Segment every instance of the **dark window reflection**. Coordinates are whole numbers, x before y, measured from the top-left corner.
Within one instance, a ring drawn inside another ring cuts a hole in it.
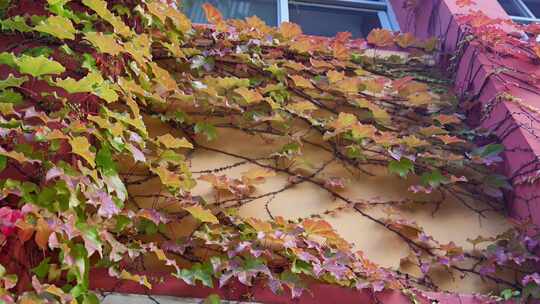
[[[298,24],[302,27],[304,34],[326,36],[333,36],[340,32],[351,32],[354,38],[366,37],[372,29],[381,27],[378,12],[355,9],[328,7],[323,7],[307,4],[289,4],[289,19],[293,22]]]
[[[181,3],[182,9],[187,16],[195,23],[208,23],[201,5],[208,2],[220,10],[224,18],[244,19],[244,18],[256,15],[268,24],[273,26],[277,25],[277,0],[183,0]]]

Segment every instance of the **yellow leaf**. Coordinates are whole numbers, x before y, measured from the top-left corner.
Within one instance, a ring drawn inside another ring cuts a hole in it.
[[[333,128],[334,128],[336,133],[339,133],[347,129],[358,122],[357,118],[355,115],[348,113],[340,112],[336,120],[335,120],[330,124],[328,125]]]
[[[272,225],[268,222],[253,218],[249,218],[245,220],[245,221],[256,230],[259,231],[266,232],[270,232],[274,229],[272,229]]]
[[[125,37],[129,37],[132,33],[129,27],[124,24],[122,20],[113,14],[107,7],[107,2],[103,0],[83,0],[82,3],[96,12],[98,16],[110,23],[114,27],[114,31]]]
[[[117,55],[121,53],[123,49],[117,42],[116,38],[114,34],[104,34],[100,32],[86,32],[85,35],[85,39],[91,43],[99,52],[113,55]]]
[[[218,219],[212,214],[212,212],[207,209],[203,208],[202,207],[198,205],[193,205],[195,206],[185,207],[183,208],[190,213],[193,217],[202,222],[206,222],[215,224],[219,223]]]
[[[285,38],[290,40],[299,36],[302,35],[302,30],[300,26],[294,23],[286,22],[282,22],[279,28],[279,33]]]
[[[302,71],[306,69],[307,67],[300,63],[293,61],[287,61],[281,66],[288,68],[289,68],[295,71]]]
[[[60,16],[49,16],[48,18],[42,21],[36,26],[33,28],[37,31],[49,34],[62,40],[67,39],[74,40],[76,31],[70,19]]]
[[[175,188],[180,188],[182,185],[182,181],[180,175],[177,174],[168,170],[164,165],[160,165],[160,166],[156,168],[152,168],[151,171],[155,173],[159,176],[161,181],[165,186]]]
[[[416,39],[414,35],[410,33],[405,33],[397,36],[395,39],[396,44],[402,48],[407,48],[412,46],[416,43]]]
[[[72,148],[72,152],[82,157],[90,164],[92,168],[95,167],[95,155],[90,150],[91,145],[89,143],[87,138],[82,136],[78,136],[73,138],[69,140],[69,142]]]
[[[290,76],[294,83],[296,87],[303,88],[312,89],[314,88],[311,82],[305,78],[301,76],[297,75],[292,75],[294,76]]]
[[[454,115],[451,115],[441,114],[434,117],[434,119],[438,121],[442,124],[444,125],[453,124],[457,124],[461,123],[461,119],[458,117]]]
[[[335,83],[335,88],[340,91],[346,94],[357,94],[359,90],[359,80],[356,78],[346,78],[344,79],[339,81]]]
[[[299,102],[298,102],[287,105],[287,109],[294,111],[292,112],[300,113],[313,111],[318,109],[314,104],[308,101],[301,101]]]
[[[378,79],[371,79],[362,81],[362,84],[366,86],[366,90],[373,93],[380,93],[383,91],[384,87],[384,79],[380,78]]]
[[[425,92],[417,92],[408,96],[408,99],[411,104],[415,105],[420,106],[428,104],[433,101],[433,98],[429,93]]]
[[[345,78],[345,74],[343,72],[339,72],[335,70],[331,70],[327,72],[327,77],[330,84],[333,84],[338,82],[344,79]]]
[[[174,91],[178,89],[177,83],[176,82],[173,78],[168,71],[158,66],[155,62],[150,62],[150,66],[155,77],[155,82],[169,91]]]
[[[422,146],[426,146],[430,144],[426,141],[420,139],[413,135],[408,135],[410,136],[403,137],[401,140],[405,145],[411,148],[421,147]]]
[[[276,174],[273,170],[261,168],[254,168],[252,169],[242,173],[242,180],[247,184],[258,184],[264,182],[267,177],[272,177],[276,175]]]
[[[46,135],[47,140],[60,139],[68,139],[70,138],[63,133],[63,132],[58,129],[55,129]]]
[[[122,271],[120,274],[120,279],[128,280],[136,282],[148,288],[148,289],[152,289],[152,286],[148,280],[146,276],[137,275],[127,272],[126,270],[122,270]]]
[[[182,32],[186,32],[192,29],[191,21],[179,10],[175,9],[170,5],[158,1],[154,1],[147,4],[149,12],[155,16],[164,24],[166,23],[166,19],[168,18],[172,21],[176,28],[178,30]]]
[[[425,136],[430,137],[434,135],[446,134],[447,132],[447,131],[439,127],[435,126],[428,126],[430,127],[426,127],[419,130],[419,134],[420,133]]]
[[[324,70],[329,69],[333,69],[334,67],[333,65],[326,61],[321,60],[317,60],[312,58],[311,57],[310,62],[313,68],[318,69],[322,69]]]
[[[180,139],[175,137],[168,133],[164,135],[162,135],[157,138],[158,142],[165,146],[167,148],[173,149],[180,148],[187,148],[192,149],[193,145],[185,138]]]
[[[446,145],[451,144],[461,143],[465,143],[466,142],[462,139],[455,136],[447,135],[437,135],[439,136],[434,136],[444,142]]]
[[[240,95],[248,105],[249,104],[257,103],[263,100],[263,96],[258,92],[254,90],[251,90],[245,87],[242,87],[235,89],[234,92]]]

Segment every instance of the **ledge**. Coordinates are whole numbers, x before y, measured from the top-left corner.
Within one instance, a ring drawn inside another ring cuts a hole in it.
[[[472,10],[480,10],[491,18],[509,19],[509,17],[496,0],[481,0],[469,7],[462,8],[458,7],[455,0],[417,0],[414,6],[407,0],[390,0],[402,31],[412,33],[419,38],[436,37],[440,39],[441,54],[438,60],[442,67],[448,67],[452,56],[461,51],[461,57],[454,63],[455,73],[452,77],[455,81],[455,90],[460,96],[463,107],[467,112],[471,125],[488,129],[498,136],[505,147],[503,173],[511,179],[515,191],[506,195],[511,216],[521,220],[531,220],[535,225],[540,225],[540,188],[537,182],[523,183],[521,181],[534,179],[540,169],[540,163],[538,159],[540,155],[540,117],[530,109],[540,109],[540,88],[539,84],[525,85],[512,76],[524,71],[532,77],[540,77],[540,67],[518,59],[498,58],[472,43],[460,49],[459,43],[463,33],[456,19],[459,14],[465,14]],[[498,102],[498,96],[505,92],[521,100],[521,106],[514,102],[502,100]],[[482,118],[481,111],[492,105],[494,107],[488,118]],[[506,75],[498,72],[502,69],[508,69]],[[511,32],[512,28],[508,26],[505,30]]]

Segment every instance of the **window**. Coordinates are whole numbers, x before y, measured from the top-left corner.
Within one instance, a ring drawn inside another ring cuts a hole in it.
[[[226,18],[237,18],[242,19],[249,16],[256,15],[270,25],[276,26],[282,22],[289,21],[299,24],[307,35],[332,36],[339,32],[347,31],[352,33],[354,38],[365,37],[373,28],[386,28],[392,30],[399,30],[393,13],[387,0],[183,0],[182,9],[194,22],[203,23],[207,22],[201,7],[203,3],[210,3],[219,9]]]
[[[501,5],[514,21],[522,23],[540,22],[540,0],[498,0]]]

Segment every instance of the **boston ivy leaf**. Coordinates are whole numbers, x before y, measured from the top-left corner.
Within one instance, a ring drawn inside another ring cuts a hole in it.
[[[212,124],[204,122],[200,122],[196,124],[194,128],[195,133],[200,134],[204,134],[209,142],[216,139],[217,137],[217,131],[215,127]]]
[[[430,172],[425,172],[421,177],[421,181],[424,186],[428,186],[428,185],[434,188],[436,188],[441,184],[442,184],[448,181],[447,177],[443,176],[439,170],[436,169]]]
[[[125,37],[131,36],[131,29],[125,25],[122,20],[113,14],[107,7],[107,2],[102,0],[83,0],[82,3],[96,12],[98,16],[110,23],[114,27],[114,31]]]
[[[206,263],[202,264],[200,263],[196,263],[189,269],[182,269],[178,275],[181,278],[187,283],[193,285],[199,280],[204,285],[208,287],[213,287],[213,283],[212,276],[214,272],[210,263]]]
[[[8,89],[0,91],[0,102],[4,103],[17,104],[21,103],[23,99],[23,96],[19,93],[11,89]]]
[[[400,177],[404,178],[410,173],[414,171],[414,165],[412,161],[404,157],[403,157],[398,161],[393,160],[389,162],[388,167],[390,173],[398,174]]]
[[[194,217],[198,220],[202,222],[206,222],[215,224],[219,223],[218,219],[212,214],[212,212],[198,205],[194,205],[194,206],[185,207],[183,208],[187,211]]]
[[[76,80],[70,77],[63,79],[59,79],[54,82],[55,85],[64,89],[70,94],[77,93],[92,92],[95,86],[104,81],[101,75],[97,72],[92,72],[80,80]]]
[[[373,29],[368,35],[367,40],[369,43],[379,47],[387,47],[393,44],[394,40],[394,38],[392,32],[386,29]]]
[[[211,294],[204,300],[203,304],[220,304],[222,303],[220,298],[219,295],[215,294]]]
[[[7,158],[6,156],[2,155],[0,155],[0,172],[1,172],[6,168],[8,159]]]
[[[27,81],[28,81],[28,77],[24,76],[19,78],[14,76],[12,75],[14,74],[9,74],[8,78],[6,79],[0,80],[0,90],[2,90],[9,87],[18,87],[20,86]]]
[[[97,165],[105,175],[113,175],[117,173],[117,168],[116,164],[113,159],[112,156],[111,152],[107,146],[103,146],[98,152],[95,159]]]
[[[95,32],[86,32],[85,35],[85,39],[89,41],[99,52],[113,55],[117,55],[121,53],[123,49],[117,42],[115,35],[111,34],[106,34]]]
[[[187,148],[192,149],[193,145],[185,138],[180,139],[171,135],[171,134],[167,133],[167,134],[159,136],[157,139],[157,141],[167,148],[172,149],[183,148]]]
[[[50,257],[47,257],[40,262],[39,265],[31,269],[32,271],[38,278],[43,279],[48,274],[50,266],[49,261],[50,261]]]
[[[0,54],[0,64],[4,64],[9,66],[13,68],[16,67],[16,57],[13,53],[3,52],[1,53]]]
[[[490,144],[485,146],[477,148],[477,149],[473,151],[473,154],[477,155],[483,158],[487,158],[495,156],[499,154],[504,151],[504,146],[501,144]]]
[[[73,40],[75,37],[76,30],[70,20],[64,17],[60,16],[50,16],[45,20],[41,21],[38,25],[34,27],[35,30],[44,33],[46,33],[55,37],[62,40],[67,39]]]
[[[90,148],[91,146],[87,138],[82,136],[78,136],[73,138],[69,140],[69,142],[72,148],[73,153],[77,154],[85,159],[91,166],[91,167],[95,167],[95,157],[94,153],[91,152]]]
[[[24,55],[17,60],[17,65],[21,73],[29,74],[36,77],[49,74],[60,74],[64,72],[66,68],[59,63],[42,55],[37,57]]]
[[[18,31],[23,33],[32,31],[31,27],[27,25],[25,18],[19,15],[2,20],[0,20],[0,26],[3,31]]]

